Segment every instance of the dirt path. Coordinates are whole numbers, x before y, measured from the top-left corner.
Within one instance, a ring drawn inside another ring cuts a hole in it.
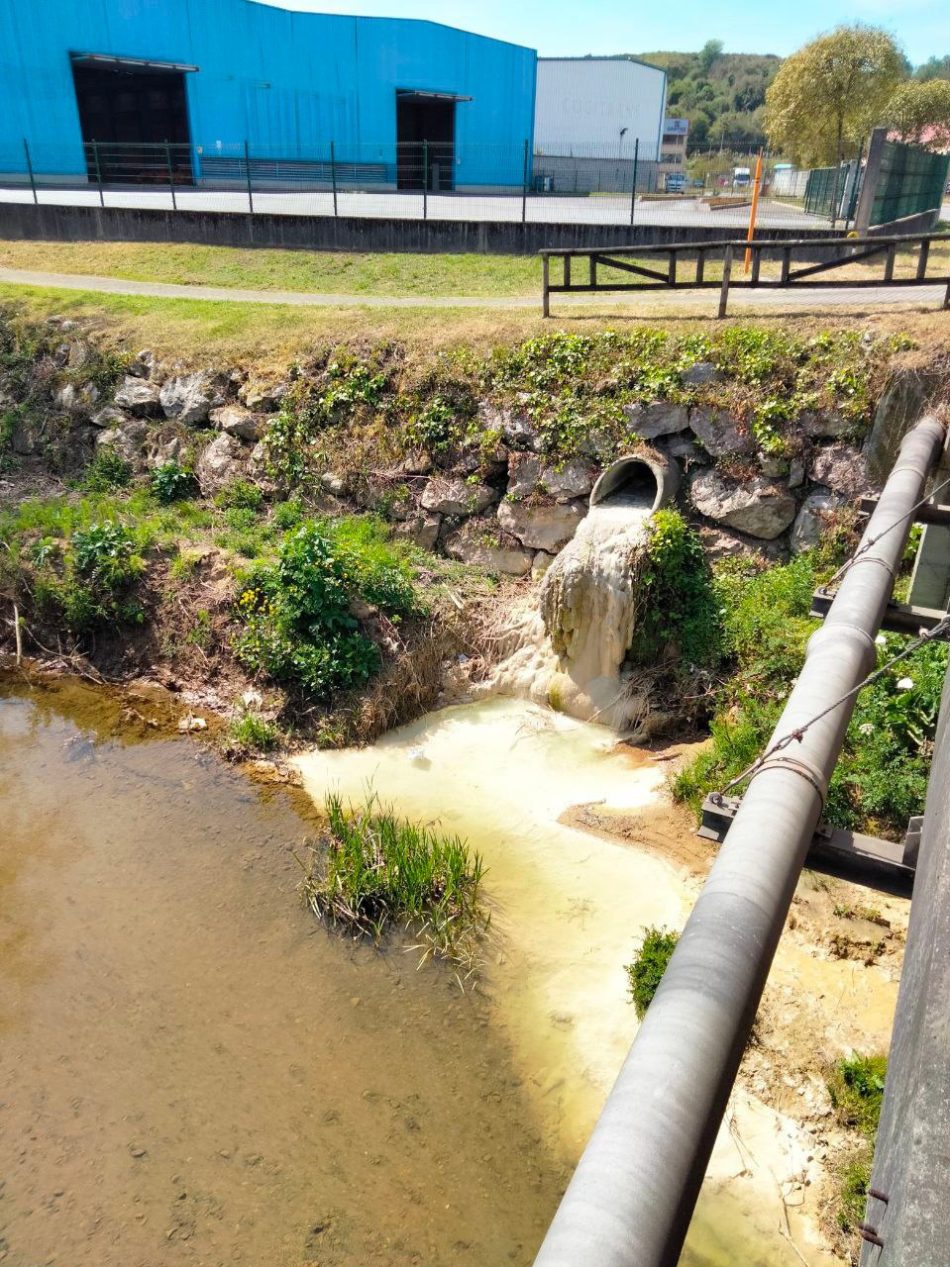
[[[0,268],[0,284],[17,285],[160,298],[310,307],[417,308],[469,308],[497,310],[527,310],[540,308],[540,295],[496,297],[451,296],[381,296],[250,289],[137,281],[114,277]],[[856,296],[854,289],[830,288],[817,295],[813,290],[767,290],[745,292],[732,298],[732,308],[773,313],[815,311],[827,308],[907,305],[921,307],[942,303],[946,287],[939,283],[931,287],[894,286],[869,287]],[[634,294],[628,292],[606,295],[596,306],[585,296],[554,296],[557,308],[619,307],[644,312],[696,310],[712,314],[718,298],[718,291],[687,291]]]

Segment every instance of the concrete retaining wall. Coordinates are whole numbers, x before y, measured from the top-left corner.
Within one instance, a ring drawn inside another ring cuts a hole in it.
[[[0,238],[73,241],[103,240],[107,241],[174,242],[243,247],[251,245],[297,249],[431,253],[532,254],[543,248],[580,248],[718,241],[743,235],[734,226],[684,227],[639,225],[633,229],[605,225],[384,219],[199,211],[0,203]],[[757,237],[780,241],[806,236],[800,228],[794,230],[766,229],[757,231]],[[827,229],[813,235],[828,236]]]

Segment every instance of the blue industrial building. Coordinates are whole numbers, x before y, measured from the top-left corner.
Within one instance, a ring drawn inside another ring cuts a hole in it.
[[[0,0],[0,76],[4,106],[0,119],[0,171],[24,171],[29,158],[37,175],[135,182],[159,179],[163,163],[173,162],[176,182],[196,184],[251,176],[276,183],[320,182],[328,177],[331,141],[335,175],[343,173],[347,183],[386,188],[456,188],[520,186],[533,143],[536,51],[426,21],[352,17],[286,10],[251,0]]]

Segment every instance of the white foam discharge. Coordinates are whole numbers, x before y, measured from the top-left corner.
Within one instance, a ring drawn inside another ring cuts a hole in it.
[[[577,718],[601,722],[621,730],[640,729],[648,710],[647,700],[623,665],[633,638],[638,606],[637,598],[654,492],[624,491],[591,508],[573,538],[546,572],[533,606],[517,615],[510,631],[511,650],[492,676],[490,689],[544,703]]]

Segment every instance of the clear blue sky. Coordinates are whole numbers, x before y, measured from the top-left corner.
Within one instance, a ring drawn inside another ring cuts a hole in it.
[[[913,63],[950,52],[950,0],[761,0],[722,0],[716,5],[703,0],[680,0],[669,4],[626,0],[369,0],[273,0],[283,7],[352,14],[425,18],[534,47],[543,55],[578,55],[670,49],[696,51],[709,39],[722,39],[727,51],[788,54],[819,33],[842,23],[860,20],[886,27],[898,40]]]

